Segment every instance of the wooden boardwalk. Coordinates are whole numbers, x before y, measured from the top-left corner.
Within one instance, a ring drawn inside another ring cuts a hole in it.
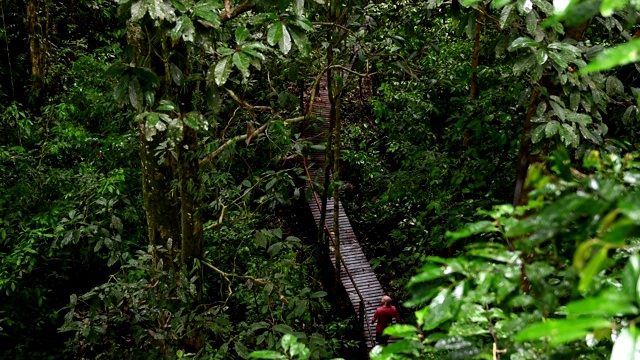
[[[375,345],[375,325],[369,325],[384,293],[380,284],[361,248],[341,203],[339,203],[339,224],[340,252],[342,261],[340,278],[362,326],[364,343],[368,351]],[[327,89],[326,77],[320,80],[317,96],[311,111],[322,119],[317,121],[310,120],[303,132],[305,139],[316,145],[325,143],[329,128],[330,106]],[[336,263],[334,248],[331,244],[335,244],[334,236],[336,229],[334,229],[334,201],[332,197],[327,200],[326,222],[320,225],[321,209],[321,194],[314,192],[312,197],[308,202],[317,226],[322,226],[328,234],[329,240],[329,255],[334,268]],[[312,150],[308,159],[304,159],[304,165],[310,182],[309,186],[313,189],[313,183],[321,184],[324,173],[325,157],[325,150]]]

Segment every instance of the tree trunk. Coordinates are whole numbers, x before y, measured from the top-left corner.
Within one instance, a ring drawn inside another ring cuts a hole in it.
[[[40,0],[28,0],[26,9],[28,32],[28,38],[30,54],[31,75],[32,79],[33,91],[36,96],[36,104],[41,103],[42,93],[45,84],[44,80],[46,67],[45,58],[45,49],[43,45],[45,40],[44,38],[45,34],[40,18],[41,5]]]
[[[528,170],[529,163],[530,141],[531,120],[535,114],[539,98],[539,90],[536,86],[533,91],[530,98],[521,137],[520,147],[518,155],[516,182],[513,201],[513,206],[515,207],[524,203],[526,199],[526,192],[524,186]]]
[[[476,21],[475,34],[473,55],[472,57],[471,78],[470,91],[471,101],[475,101],[477,98],[477,69],[479,64],[480,42],[480,37],[482,29],[482,21],[483,17],[482,12],[478,11],[478,15]]]
[[[334,206],[333,223],[334,221],[334,236],[335,258],[336,278],[338,282],[340,281],[341,267],[340,229],[339,222],[340,199],[338,181],[339,183],[339,166],[340,144],[340,114],[340,107],[341,101],[340,97],[341,91],[336,97],[336,92],[330,90],[331,113],[333,116],[334,129],[333,134],[334,145],[333,143],[333,171],[332,176],[334,184],[333,194]],[[333,82],[328,86],[332,89]]]

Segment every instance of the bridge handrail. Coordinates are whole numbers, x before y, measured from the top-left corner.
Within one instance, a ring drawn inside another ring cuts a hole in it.
[[[360,313],[361,319],[366,325],[369,335],[368,341],[373,345],[375,343],[372,339],[372,334],[370,325],[368,319],[365,319],[366,314],[365,307],[365,301],[363,296],[359,289],[342,256],[338,256],[348,277],[353,285],[358,297],[360,301]],[[304,167],[312,189],[314,189],[313,181],[308,166],[306,157],[303,160]],[[331,233],[326,220],[323,226],[328,234],[332,244],[336,247],[335,237]],[[319,210],[321,208],[321,204],[320,200],[316,191],[314,190],[313,193],[314,199]],[[308,110],[311,111],[312,109]]]

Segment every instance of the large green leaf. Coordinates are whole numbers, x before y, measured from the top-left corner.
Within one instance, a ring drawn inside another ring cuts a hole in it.
[[[291,49],[292,45],[292,41],[291,36],[287,28],[282,23],[282,36],[278,42],[279,47],[282,52],[282,53],[287,54]]]
[[[610,360],[637,360],[639,356],[638,355],[638,335],[637,328],[634,326],[622,329],[618,335],[615,341],[612,351]]]
[[[495,232],[499,230],[494,223],[490,221],[481,221],[477,222],[468,224],[464,227],[454,232],[448,231],[446,232],[446,236],[450,238],[452,242],[459,239],[464,238],[477,234],[491,232]]]
[[[548,320],[530,325],[521,331],[516,335],[515,340],[519,342],[546,339],[548,339],[550,344],[555,346],[564,343],[584,338],[591,330],[610,328],[614,325],[611,321],[600,318],[578,318],[576,319]]]
[[[249,76],[249,72],[248,70],[250,63],[248,55],[242,52],[236,52],[235,54],[234,52],[232,59],[233,63],[242,73],[244,77],[248,77]]]
[[[238,26],[235,31],[235,35],[236,43],[240,44],[241,43],[246,39],[249,37],[250,33],[248,29],[242,26]]]
[[[129,98],[132,105],[137,111],[142,111],[143,107],[143,92],[138,79],[134,77],[129,82]]]
[[[269,28],[267,34],[267,42],[271,45],[273,46],[279,42],[283,36],[284,30],[284,24],[281,22],[274,22]]]
[[[586,74],[610,69],[616,66],[624,65],[630,63],[640,60],[640,39],[634,39],[626,43],[612,48],[610,48],[605,50],[598,54],[595,59],[584,68],[579,71],[580,74]]]
[[[624,8],[629,2],[629,0],[603,0],[600,5],[600,11],[602,15],[603,16],[607,17],[612,15],[613,14],[615,10],[619,10]]]
[[[638,314],[638,309],[624,293],[616,289],[613,289],[604,291],[596,297],[593,297],[571,302],[566,306],[566,313],[572,315],[606,315],[610,316],[631,315]]]
[[[214,78],[217,85],[221,86],[226,83],[231,71],[231,64],[232,66],[231,56],[226,56],[221,59],[216,65],[214,71]]]
[[[519,49],[529,47],[536,48],[539,44],[534,40],[528,37],[521,37],[514,40],[509,47],[509,51],[513,51]]]

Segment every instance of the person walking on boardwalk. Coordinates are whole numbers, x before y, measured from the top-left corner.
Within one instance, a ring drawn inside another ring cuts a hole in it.
[[[384,336],[382,335],[385,328],[393,322],[391,321],[395,318],[398,323],[400,321],[398,312],[394,306],[390,305],[392,301],[391,297],[384,295],[381,300],[381,305],[383,306],[378,307],[373,317],[371,324],[377,323],[376,328],[376,343],[380,345],[387,345],[388,340],[389,336]]]

